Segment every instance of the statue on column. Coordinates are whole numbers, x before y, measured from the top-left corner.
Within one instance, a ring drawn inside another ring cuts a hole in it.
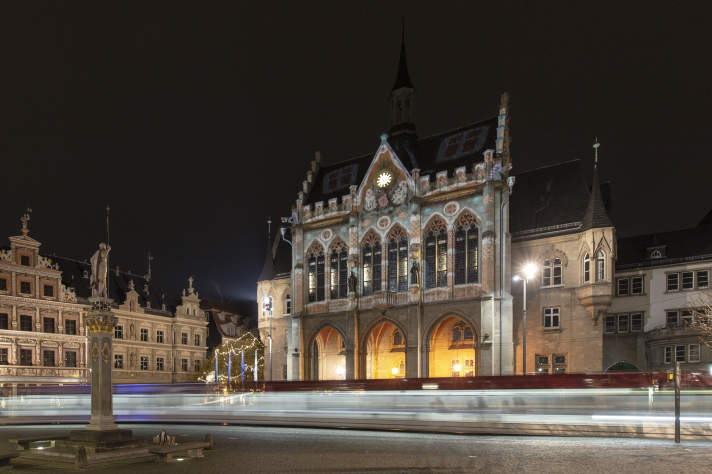
[[[349,291],[355,294],[357,293],[357,289],[358,281],[356,276],[354,272],[350,272],[348,279],[348,283]]]
[[[90,282],[93,299],[94,298],[108,299],[108,287],[107,283],[108,269],[108,259],[111,248],[108,244],[100,243],[99,248],[92,256],[90,260],[91,266],[91,273]]]

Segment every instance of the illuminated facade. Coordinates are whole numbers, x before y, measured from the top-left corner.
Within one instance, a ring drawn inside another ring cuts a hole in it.
[[[53,256],[49,258],[40,252],[41,243],[29,236],[28,215],[24,215],[21,235],[10,237],[10,248],[0,249],[0,385],[52,384],[85,383],[87,374],[86,335],[86,314],[90,307],[88,299],[90,266],[88,262]],[[177,305],[168,306],[163,295],[154,289],[149,275],[140,276],[121,271],[117,267],[109,272],[109,294],[112,299],[112,309],[118,321],[115,328],[112,359],[114,364],[113,379],[115,383],[139,382],[164,383],[191,381],[206,356],[207,323],[191,278]]]

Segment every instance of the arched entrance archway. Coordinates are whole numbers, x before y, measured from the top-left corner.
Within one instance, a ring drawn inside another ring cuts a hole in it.
[[[437,324],[430,334],[428,360],[428,377],[464,377],[477,375],[477,358],[476,344],[478,339],[474,329],[471,325],[459,317],[453,315],[445,318]]]
[[[319,331],[313,340],[311,350],[311,374],[313,380],[345,380],[345,349],[343,337],[339,332],[330,326],[326,326]]]
[[[384,321],[374,326],[369,332],[365,342],[365,378],[372,379],[402,378],[406,376],[406,340],[404,332],[390,321]]]

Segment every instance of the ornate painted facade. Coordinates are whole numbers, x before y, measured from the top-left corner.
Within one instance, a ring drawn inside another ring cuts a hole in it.
[[[87,375],[87,312],[90,308],[89,263],[67,258],[42,255],[40,251],[41,243],[29,236],[28,214],[22,218],[22,235],[10,237],[10,248],[0,249],[0,386],[15,386],[19,384],[52,384],[85,383]],[[148,275],[141,276],[121,271],[117,267],[109,272],[109,293],[112,299],[112,310],[118,321],[114,331],[113,355],[113,379],[115,383],[138,382],[177,382],[194,380],[194,374],[206,357],[207,322],[191,278],[177,305],[168,305],[165,296],[155,289]]]

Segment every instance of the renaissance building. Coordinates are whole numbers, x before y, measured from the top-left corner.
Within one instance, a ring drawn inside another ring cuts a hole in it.
[[[89,262],[41,254],[41,243],[29,236],[29,213],[22,217],[21,235],[9,237],[10,247],[0,249],[0,387],[39,384],[61,384],[86,383],[88,373],[86,316],[91,306],[88,299],[91,294],[89,281],[91,270]],[[115,268],[108,271],[108,290],[113,313],[118,320],[114,330],[112,378],[115,383],[164,383],[192,381],[206,357],[207,321],[191,277],[180,299],[168,299],[151,281],[151,273],[141,276]]]

